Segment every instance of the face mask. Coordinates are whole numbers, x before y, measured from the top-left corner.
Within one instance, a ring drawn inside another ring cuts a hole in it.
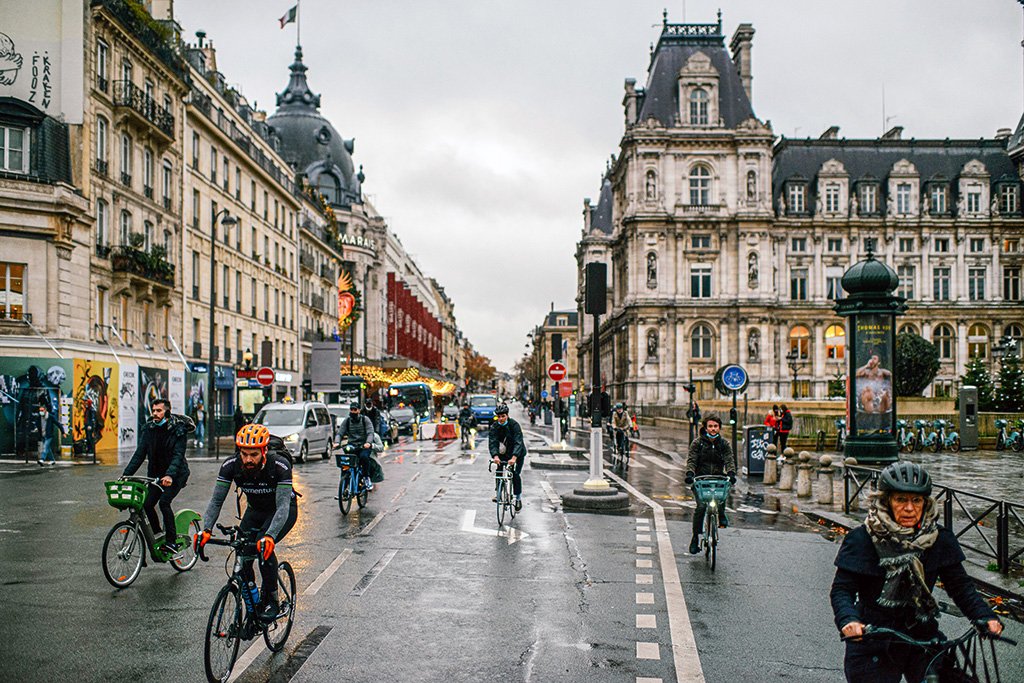
[[[158,421],[154,420],[154,424],[157,426],[162,426],[166,424],[168,420],[166,416],[164,418]]]
[[[713,434],[707,433],[708,438],[713,440],[718,438],[721,435],[719,434]]]

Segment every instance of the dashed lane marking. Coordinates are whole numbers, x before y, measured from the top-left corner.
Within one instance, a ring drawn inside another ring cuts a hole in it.
[[[636,568],[641,569],[648,569],[653,568],[653,561],[649,559],[636,559]]]
[[[663,679],[659,678],[643,677],[636,677],[636,683],[663,683]]]
[[[276,670],[269,680],[269,683],[286,683],[291,680],[297,675],[308,659],[332,630],[332,627],[321,625],[315,628],[300,642],[286,662],[280,669]]]
[[[359,533],[359,535],[364,536],[368,535],[382,520],[389,512],[386,510],[376,516],[368,523],[366,527],[362,529]]]
[[[403,496],[404,496],[407,490],[407,487],[403,486],[390,501],[393,504]]]
[[[351,549],[345,548],[335,559],[317,578],[304,592],[303,595],[315,595],[331,576],[336,572],[352,553]]]
[[[603,473],[653,510],[658,539],[659,558],[662,570],[662,578],[665,594],[673,656],[673,662],[678,683],[705,683],[699,655],[677,567],[663,507],[612,472],[606,469]],[[655,679],[645,679],[643,683],[653,683]]]
[[[427,503],[431,503],[443,497],[446,492],[446,488],[440,488],[431,498],[426,501]]]
[[[396,555],[398,550],[390,550],[384,554],[381,558],[360,580],[350,592],[349,595],[360,597],[367,591],[373,582],[383,571]]]
[[[405,530],[402,533],[402,535],[411,535],[422,522],[429,513],[425,511],[419,511]]]
[[[636,657],[639,659],[656,660],[660,660],[660,651],[659,644],[655,642],[636,642]]]
[[[653,575],[649,574],[636,574],[635,581],[636,584],[653,584]]]
[[[649,592],[637,592],[635,595],[635,600],[636,604],[654,604],[655,601],[654,594]]]
[[[648,628],[653,629],[657,628],[657,622],[656,615],[652,614],[636,614],[636,628]]]
[[[561,499],[551,484],[546,481],[541,481],[540,484],[549,502],[555,506],[561,505]]]
[[[651,534],[636,534],[636,542],[651,542]]]
[[[649,546],[637,546],[636,552],[639,554],[651,554],[653,549]]]

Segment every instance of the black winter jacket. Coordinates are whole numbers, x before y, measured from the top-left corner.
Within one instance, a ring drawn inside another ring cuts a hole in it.
[[[140,467],[144,459],[148,458],[147,477],[158,478],[169,476],[177,484],[184,486],[190,473],[185,455],[188,437],[188,426],[173,415],[164,426],[158,426],[148,421],[143,430],[135,452],[131,460],[122,472],[126,476],[134,474]]]
[[[690,443],[686,465],[686,471],[693,473],[697,476],[735,473],[737,469],[736,458],[728,441],[721,435],[717,438],[712,440],[705,435],[701,435]]]
[[[879,556],[864,525],[852,530],[845,538],[835,560],[837,570],[830,594],[836,625],[838,629],[853,621],[905,631],[919,638],[930,638],[938,631],[937,622],[917,623],[912,608],[895,609],[879,606],[876,602],[884,583],[884,571],[879,564]],[[927,586],[932,590],[938,578],[942,579],[944,589],[963,613],[971,620],[987,620],[997,618],[976,590],[972,580],[961,565],[965,558],[954,533],[940,526],[937,541],[921,554]]]
[[[783,413],[780,420],[779,431],[784,433],[788,433],[792,430],[794,423],[794,419],[791,412],[788,410]]]
[[[495,421],[489,426],[488,435],[489,454],[493,457],[497,456],[503,460],[507,460],[514,456],[522,460],[527,454],[524,439],[520,425],[513,419],[509,418],[504,426]],[[499,446],[502,442],[506,445],[506,453],[502,456],[499,452]]]

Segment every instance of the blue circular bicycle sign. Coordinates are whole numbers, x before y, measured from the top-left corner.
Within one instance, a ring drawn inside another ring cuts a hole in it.
[[[747,386],[749,379],[748,375],[744,368],[736,364],[732,364],[725,367],[722,372],[721,379],[723,386],[730,391],[737,392],[742,392]]]

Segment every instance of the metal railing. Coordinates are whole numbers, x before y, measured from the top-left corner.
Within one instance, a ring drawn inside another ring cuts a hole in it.
[[[953,532],[964,550],[978,555],[996,565],[1000,573],[1006,574],[1013,568],[1024,567],[1024,503],[1011,502],[958,489],[935,482],[933,496],[941,508],[943,526]],[[848,465],[843,467],[844,493],[843,510],[847,515],[858,506],[860,496],[866,488],[876,491],[880,469]]]
[[[128,33],[141,42],[178,76],[184,79],[185,69],[182,57],[176,52],[171,31],[162,27],[161,23],[151,19],[146,20],[139,13],[137,9],[124,0],[91,0],[91,7],[102,6],[108,11],[126,28]]]
[[[114,82],[114,101],[115,105],[129,108],[138,114],[145,120],[169,138],[174,139],[174,116],[141,89],[132,82],[127,80],[120,80]]]
[[[111,257],[111,264],[113,272],[126,272],[141,277],[172,287],[175,283],[175,266],[163,258],[129,246],[120,246],[113,253]]]

